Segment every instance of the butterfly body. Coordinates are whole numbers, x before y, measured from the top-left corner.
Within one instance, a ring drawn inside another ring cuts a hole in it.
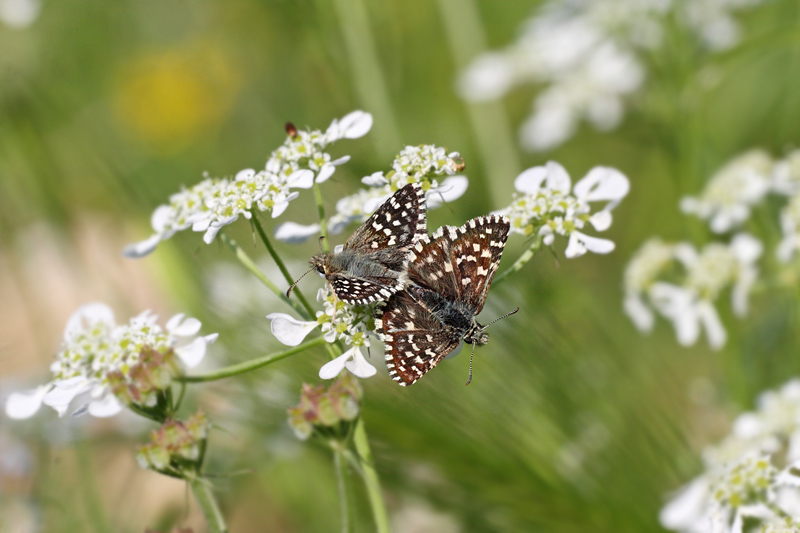
[[[310,263],[330,284],[337,297],[350,304],[365,304],[386,299],[406,286],[408,280],[405,274],[405,266],[412,246],[426,233],[426,212],[424,194],[419,185],[415,183],[405,186],[397,191],[372,214],[350,237],[339,253],[324,253],[313,257]]]
[[[475,318],[482,310],[493,277],[498,267],[510,226],[506,217],[494,216],[471,219],[461,228],[443,227],[430,237],[424,236],[414,246],[407,260],[408,286],[405,291],[395,294],[377,313],[376,325],[386,344],[386,360],[390,376],[402,386],[411,385],[436,365],[462,341],[475,345],[485,345],[489,338]]]

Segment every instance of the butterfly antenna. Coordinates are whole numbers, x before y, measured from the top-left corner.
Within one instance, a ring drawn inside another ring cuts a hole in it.
[[[473,373],[472,370],[474,354],[476,344],[474,341],[472,344],[472,350],[470,358],[469,367],[469,372],[468,379],[465,385],[468,386],[471,382]]]
[[[286,297],[289,298],[291,294],[291,293],[295,287],[304,276],[316,268],[312,266],[312,267],[298,278],[289,288],[286,293]]]
[[[519,307],[516,308],[516,309],[502,316],[497,318],[482,328],[483,329],[485,329],[497,322],[514,314],[518,312],[519,311]]]

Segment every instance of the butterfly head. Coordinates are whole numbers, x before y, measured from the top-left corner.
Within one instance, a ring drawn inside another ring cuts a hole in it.
[[[484,331],[485,327],[480,325],[476,322],[474,327],[464,336],[464,342],[470,344],[474,344],[480,346],[487,344],[489,340],[489,335]]]
[[[328,273],[329,257],[327,257],[331,254],[322,253],[312,257],[309,262],[313,269],[317,271],[321,276],[326,277]]]

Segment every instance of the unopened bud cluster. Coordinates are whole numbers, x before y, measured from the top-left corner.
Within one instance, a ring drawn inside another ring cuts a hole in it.
[[[288,409],[289,423],[299,439],[306,440],[312,435],[315,427],[332,428],[340,423],[353,421],[359,415],[359,401],[362,396],[362,390],[356,379],[349,375],[345,375],[326,390],[322,385],[314,386],[303,384],[299,405]]]
[[[157,401],[157,393],[168,388],[172,380],[181,374],[180,364],[173,350],[171,349],[163,353],[147,347],[140,352],[138,362],[129,368],[126,374],[121,370],[110,371],[107,378],[112,392],[123,404],[128,405],[135,404],[148,407],[154,406]]]
[[[185,421],[167,420],[159,429],[151,431],[149,443],[138,448],[137,460],[142,467],[162,471],[172,466],[187,462],[196,462],[200,459],[201,449],[207,436],[210,425],[206,416],[201,410]]]

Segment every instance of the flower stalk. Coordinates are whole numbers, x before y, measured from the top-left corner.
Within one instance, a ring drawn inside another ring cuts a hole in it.
[[[542,236],[538,236],[524,253],[506,270],[495,277],[493,284],[496,286],[509,276],[519,271],[532,259],[541,246],[542,242]]]
[[[202,510],[211,533],[227,533],[228,529],[225,520],[213,491],[213,487],[207,479],[198,476],[190,479],[188,481],[195,498]]]
[[[383,498],[378,474],[374,467],[371,450],[364,423],[363,418],[359,417],[356,426],[353,438],[356,449],[360,460],[364,481],[373,515],[377,533],[389,533],[390,531],[388,516]]]
[[[320,187],[317,183],[314,183],[313,190],[319,218],[321,242],[323,252],[327,253],[329,249],[327,225],[324,204]]]

